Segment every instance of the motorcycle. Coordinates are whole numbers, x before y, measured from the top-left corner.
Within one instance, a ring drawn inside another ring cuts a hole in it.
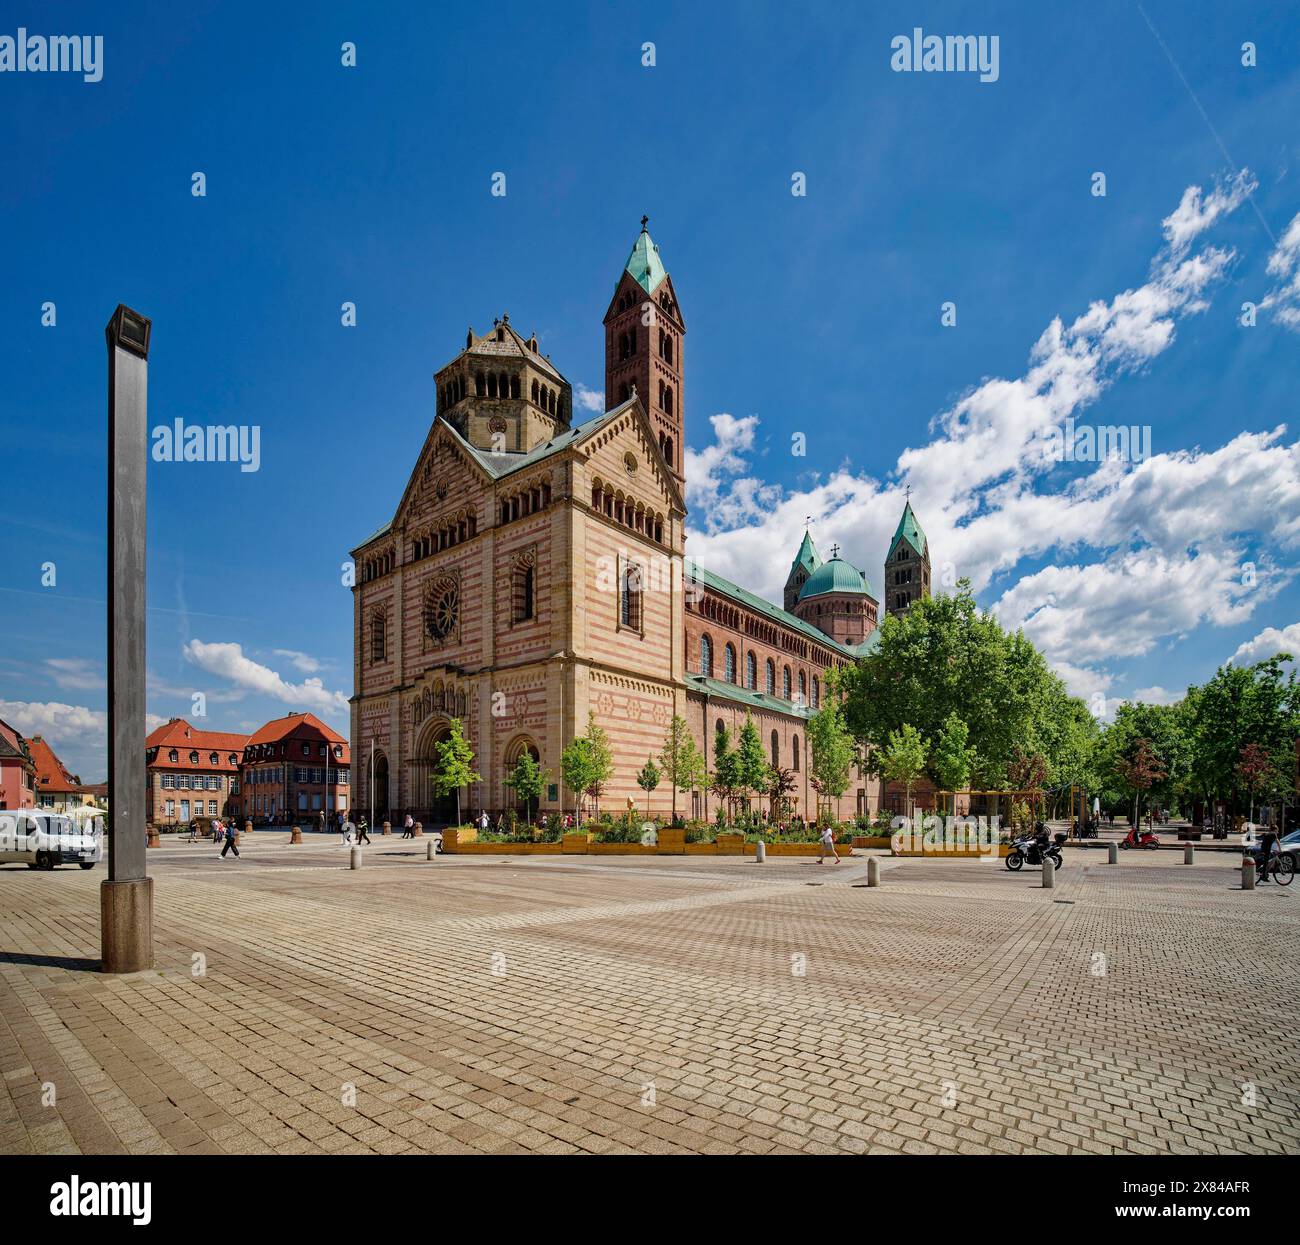
[[[1042,865],[1044,857],[1052,859],[1054,870],[1059,870],[1063,864],[1061,846],[1066,836],[1058,833],[1052,842],[1045,843],[1039,838],[1033,835],[1023,835],[1013,840],[1005,860],[1006,868],[1011,871],[1018,871],[1027,863],[1031,865]]]
[[[1134,827],[1128,833],[1118,846],[1124,849],[1135,848],[1158,849],[1160,845],[1158,838],[1151,830]]]

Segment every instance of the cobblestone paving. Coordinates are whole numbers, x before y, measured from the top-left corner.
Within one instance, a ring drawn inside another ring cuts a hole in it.
[[[1241,892],[1235,857],[1202,855],[1190,869],[1172,852],[1105,865],[1102,854],[1072,849],[1052,891],[990,863],[882,860],[882,888],[867,890],[862,854],[836,867],[799,859],[447,857],[428,864],[422,843],[378,839],[354,873],[343,850],[316,839],[299,848],[259,833],[236,862],[203,845],[171,843],[148,854],[155,885],[156,971],[116,979],[98,973],[98,886],[105,872],[0,870],[0,1152],[910,1152],[1298,1152],[1300,1089],[1295,1083],[1300,887]]]

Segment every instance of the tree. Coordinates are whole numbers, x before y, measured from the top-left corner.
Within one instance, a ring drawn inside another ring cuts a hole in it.
[[[713,755],[714,768],[710,780],[710,787],[719,798],[720,806],[725,805],[725,816],[730,817],[732,810],[732,802],[739,793],[740,785],[739,762],[736,754],[730,747],[730,732],[720,723],[715,732]]]
[[[952,793],[952,814],[956,814],[957,792],[967,786],[974,758],[968,745],[969,729],[964,721],[955,712],[949,714],[945,720],[930,756],[930,768],[939,787]]]
[[[1256,795],[1274,782],[1274,765],[1267,751],[1259,744],[1251,743],[1242,748],[1237,767],[1237,771],[1250,797],[1249,821],[1254,824],[1254,806]]]
[[[529,807],[530,801],[539,799],[547,778],[536,760],[529,751],[525,750],[518,758],[511,773],[504,779],[505,784],[515,789],[516,797],[525,803],[527,820],[531,821],[532,813]]]
[[[773,821],[779,820],[783,815],[789,802],[787,796],[797,788],[797,775],[792,769],[781,767],[770,768],[768,783],[766,790],[770,805],[770,815]]]
[[[575,808],[575,825],[581,817],[580,797],[585,794],[594,798],[598,810],[600,796],[613,771],[612,755],[606,734],[597,724],[594,713],[589,710],[587,734],[574,739],[561,755],[561,768],[565,783],[580,801]]]
[[[659,757],[659,767],[672,788],[672,815],[675,822],[677,815],[677,791],[687,792],[703,786],[707,780],[705,762],[694,742],[693,737],[685,720],[680,715],[674,715],[670,722],[667,736]]]
[[[739,734],[737,748],[734,754],[735,761],[734,784],[747,797],[750,792],[757,794],[767,789],[770,766],[765,757],[761,737],[748,712]]]
[[[917,728],[904,722],[900,730],[889,732],[880,756],[881,772],[887,780],[906,783],[906,795],[907,817],[912,817],[911,792],[914,781],[924,772],[929,750],[928,743]]]
[[[637,775],[637,783],[646,793],[647,798],[646,807],[646,817],[649,817],[649,796],[660,783],[660,772],[652,757],[648,756],[645,764]]]
[[[432,778],[434,793],[440,797],[454,790],[456,794],[457,824],[461,824],[461,810],[460,793],[462,788],[476,782],[481,782],[482,778],[473,768],[474,752],[468,741],[464,738],[462,723],[457,717],[450,720],[448,737],[436,744],[437,759],[433,771]]]
[[[838,697],[829,698],[826,706],[809,720],[806,725],[809,759],[809,781],[822,801],[828,803],[842,796],[849,784],[851,768],[857,754],[854,742],[845,725],[842,706]]]
[[[1117,766],[1119,774],[1134,793],[1134,828],[1140,824],[1141,794],[1165,777],[1165,769],[1149,740],[1138,737],[1134,742],[1127,756],[1120,759]]]

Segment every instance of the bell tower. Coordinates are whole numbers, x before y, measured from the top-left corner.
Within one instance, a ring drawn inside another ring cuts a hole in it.
[[[885,563],[886,607],[889,614],[897,616],[904,614],[913,601],[931,595],[931,567],[927,539],[911,506],[909,485],[904,511],[889,547]]]
[[[679,485],[684,489],[684,452],[683,349],[685,325],[671,279],[648,232],[648,217],[642,216],[641,231],[634,244],[603,321],[605,329],[605,403],[609,410],[637,394],[658,437],[660,448]]]

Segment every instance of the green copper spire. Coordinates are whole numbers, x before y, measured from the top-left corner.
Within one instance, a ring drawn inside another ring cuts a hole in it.
[[[822,565],[822,561],[817,553],[809,533],[806,529],[799,550],[791,566],[788,578],[794,574],[801,565],[805,567],[810,574],[814,572]]]
[[[905,539],[920,556],[926,553],[926,537],[912,509],[909,498],[905,503],[905,507],[899,523],[889,547],[887,558],[892,555],[900,540]]]
[[[642,229],[632,249],[625,267],[626,271],[632,275],[647,293],[653,293],[666,276],[666,271],[659,254],[659,248],[651,239],[647,228],[648,218],[642,217]]]

